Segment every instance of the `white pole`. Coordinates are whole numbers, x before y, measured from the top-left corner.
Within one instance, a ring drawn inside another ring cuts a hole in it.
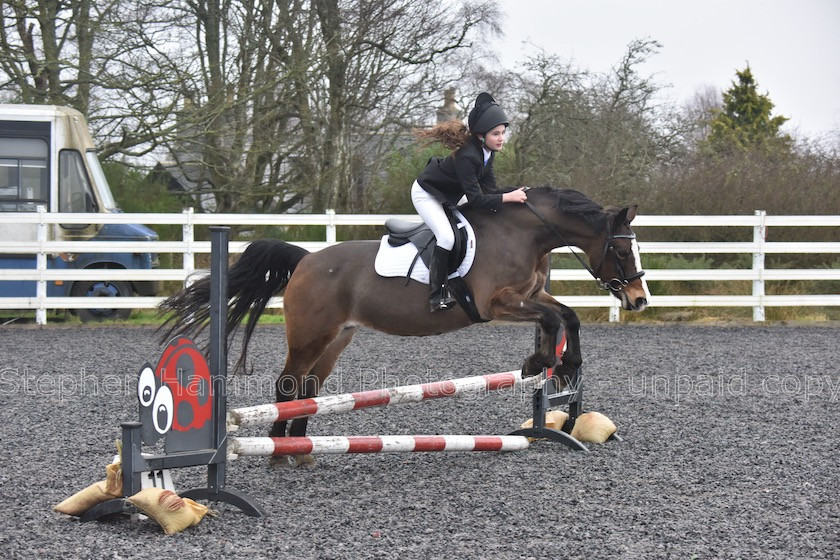
[[[36,259],[36,266],[38,273],[38,278],[36,286],[36,296],[38,304],[36,311],[36,323],[39,325],[47,325],[47,315],[44,301],[47,295],[47,286],[44,278],[44,274],[47,269],[47,261],[45,245],[47,241],[47,225],[44,220],[46,209],[43,205],[37,207],[39,219],[37,230],[37,239],[39,243],[39,247]]]
[[[326,242],[330,244],[335,244],[337,241],[337,235],[336,233],[337,227],[335,223],[335,211],[332,209],[327,209],[326,212],[327,216],[329,216],[329,223],[326,228]]]
[[[753,240],[757,245],[756,251],[753,255],[753,270],[757,273],[757,277],[753,282],[752,294],[758,298],[758,304],[753,307],[753,320],[757,322],[761,322],[765,321],[765,309],[763,304],[763,300],[765,295],[764,272],[765,268],[765,260],[764,245],[767,233],[766,226],[766,211],[756,209],[755,214],[760,221],[754,226],[754,233]]]
[[[194,226],[192,222],[194,211],[192,207],[182,209],[186,217],[186,221],[182,227],[182,240],[186,243],[187,247],[183,255],[183,267],[185,275],[185,287],[188,287],[192,282],[192,274],[195,269],[195,255],[193,250],[194,234]]]

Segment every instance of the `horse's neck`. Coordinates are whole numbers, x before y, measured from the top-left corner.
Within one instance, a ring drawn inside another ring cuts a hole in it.
[[[542,217],[548,221],[548,225],[542,222],[538,216],[524,205],[506,203],[498,214],[489,214],[485,212],[473,212],[465,215],[474,228],[479,244],[483,238],[492,239],[504,238],[511,241],[513,245],[521,249],[534,248],[536,256],[541,256],[567,244],[587,250],[597,236],[592,227],[585,223],[583,219],[572,214],[562,214],[559,220],[554,208],[543,208],[535,207]]]

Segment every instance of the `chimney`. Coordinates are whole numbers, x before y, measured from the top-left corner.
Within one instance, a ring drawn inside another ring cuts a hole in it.
[[[437,123],[445,122],[456,119],[458,114],[458,109],[456,105],[455,96],[456,90],[453,88],[444,89],[444,102],[443,106],[439,107],[436,112],[437,119]]]

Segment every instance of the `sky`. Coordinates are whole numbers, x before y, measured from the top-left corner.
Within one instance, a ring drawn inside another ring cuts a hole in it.
[[[719,91],[727,90],[736,78],[736,71],[750,65],[760,94],[766,94],[775,105],[773,114],[789,117],[785,130],[811,137],[840,133],[840,0],[498,0],[504,14],[503,37],[495,42],[498,56],[505,67],[515,69],[527,56],[541,49],[581,69],[605,74],[618,63],[633,40],[651,38],[663,46],[640,70],[668,88],[664,93],[668,99],[681,105],[709,86]]]

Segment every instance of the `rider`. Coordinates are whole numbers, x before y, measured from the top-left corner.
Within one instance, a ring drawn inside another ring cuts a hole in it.
[[[497,212],[504,202],[524,203],[527,197],[524,188],[508,191],[498,191],[493,170],[494,153],[502,149],[509,120],[502,109],[490,94],[482,93],[477,96],[475,104],[468,117],[468,128],[460,121],[448,121],[418,133],[421,138],[439,141],[454,152],[445,158],[432,158],[412,186],[411,195],[416,211],[435,234],[436,244],[430,264],[430,308],[432,312],[453,308],[455,300],[448,291],[448,261],[455,242],[455,236],[443,205],[460,206],[467,203],[472,207]]]

